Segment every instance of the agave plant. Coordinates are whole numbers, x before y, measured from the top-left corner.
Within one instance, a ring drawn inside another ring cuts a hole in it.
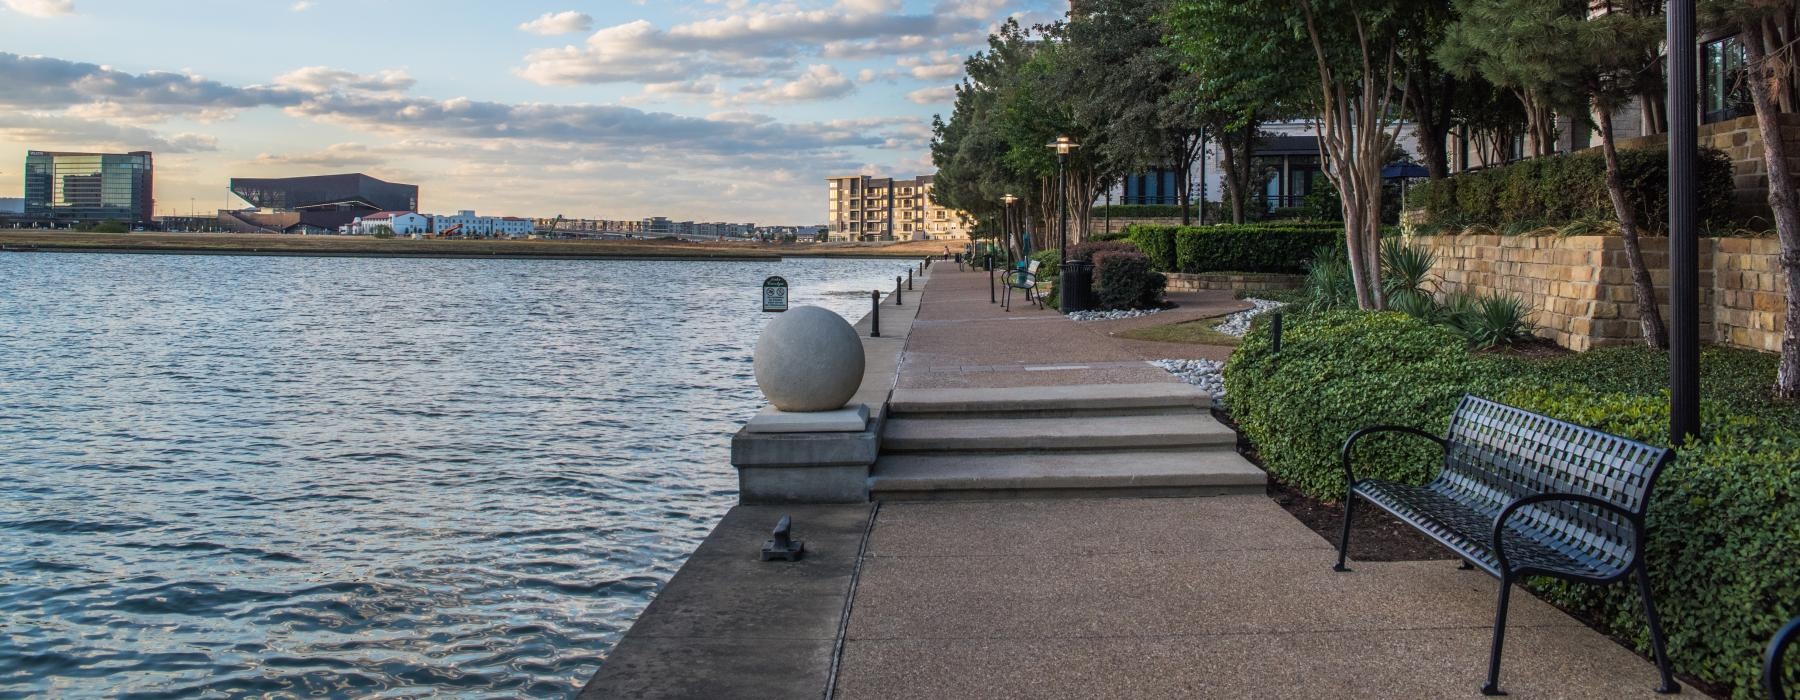
[[[1448,319],[1445,308],[1439,305],[1430,294],[1408,290],[1390,291],[1387,301],[1389,309],[1401,312],[1428,323],[1436,324],[1445,323]]]
[[[1484,349],[1502,345],[1514,345],[1531,338],[1535,329],[1527,319],[1532,310],[1524,299],[1516,295],[1498,293],[1479,297],[1465,294],[1452,295],[1446,306],[1451,325],[1467,338],[1473,346]]]
[[[1321,311],[1357,307],[1354,283],[1348,260],[1342,251],[1330,246],[1325,246],[1316,250],[1308,271],[1305,287],[1308,308]]]
[[[1428,295],[1432,269],[1436,262],[1435,255],[1422,247],[1411,245],[1397,238],[1388,238],[1382,243],[1381,262],[1383,277],[1383,290],[1390,299],[1409,293],[1417,295]]]

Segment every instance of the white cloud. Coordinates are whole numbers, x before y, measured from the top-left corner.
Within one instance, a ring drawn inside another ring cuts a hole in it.
[[[310,0],[298,0],[290,6],[290,10],[294,12],[302,12],[311,8],[314,3]]]
[[[928,87],[912,91],[906,95],[906,99],[914,103],[922,105],[935,105],[951,103],[955,98],[954,88],[949,86],[940,87]]]
[[[731,100],[740,103],[788,103],[829,99],[847,95],[855,91],[855,85],[835,68],[829,65],[820,64],[811,66],[798,78],[788,82],[767,81],[741,89]]]
[[[964,48],[984,41],[991,16],[1015,0],[982,0],[976,13],[952,2],[926,14],[908,13],[898,0],[840,0],[825,7],[807,7],[784,1],[751,5],[720,15],[662,28],[643,20],[601,28],[580,44],[532,51],[517,74],[539,84],[651,83],[693,80],[705,76],[752,78],[791,78],[809,57],[856,58],[905,55]]]
[[[6,7],[17,13],[40,18],[74,14],[73,0],[5,0]]]
[[[928,81],[941,81],[953,79],[962,75],[964,67],[961,57],[946,51],[940,51],[928,55],[904,57],[898,60],[898,65],[909,69],[909,74],[916,79]]]
[[[546,13],[533,20],[517,25],[520,30],[546,36],[588,31],[592,29],[593,19],[587,14],[571,10],[562,12]]]
[[[386,70],[366,75],[324,66],[312,66],[301,68],[279,76],[275,80],[276,85],[311,93],[327,92],[337,90],[357,90],[373,92],[406,92],[417,82],[402,70]]]
[[[185,153],[218,150],[217,138],[208,135],[185,133],[164,136],[148,129],[135,126],[75,118],[61,113],[18,112],[0,114],[0,140],[28,143],[51,150],[147,150],[165,153]]]

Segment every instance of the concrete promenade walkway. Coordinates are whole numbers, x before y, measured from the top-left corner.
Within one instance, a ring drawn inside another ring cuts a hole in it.
[[[1333,547],[1263,495],[1198,498],[1086,499],[879,503],[856,579],[832,693],[839,698],[1382,697],[1407,698],[1476,697],[1485,671],[1497,582],[1479,572],[1458,570],[1455,561],[1352,563],[1352,573],[1332,572]],[[1010,313],[988,302],[986,274],[937,267],[899,368],[901,388],[1002,387],[1175,381],[1144,362],[1140,352],[1086,325],[1016,303]],[[1501,686],[1517,697],[1606,698],[1653,696],[1654,666],[1530,595],[1514,597]]]

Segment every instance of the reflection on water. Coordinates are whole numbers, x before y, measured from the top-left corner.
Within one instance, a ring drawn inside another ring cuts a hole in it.
[[[749,353],[761,324],[759,284],[769,274],[788,278],[795,304],[818,304],[855,318],[907,263],[874,261],[630,262],[0,254],[0,629],[0,695],[185,697],[206,694],[482,694],[566,696],[591,674],[602,654],[733,500],[735,478],[726,462],[728,436],[758,406]]]

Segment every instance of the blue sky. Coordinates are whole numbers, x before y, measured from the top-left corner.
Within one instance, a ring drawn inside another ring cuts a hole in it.
[[[946,111],[965,56],[984,46],[987,31],[1010,15],[1028,23],[1052,20],[1067,4],[1056,0],[564,0],[559,2],[448,0],[0,0],[0,196],[18,196],[26,150],[155,150],[159,214],[242,206],[225,192],[228,178],[359,171],[421,185],[421,207],[433,211],[471,209],[506,215],[634,218],[651,215],[782,224],[822,223],[825,175],[860,171],[906,175],[928,171],[930,116]]]

